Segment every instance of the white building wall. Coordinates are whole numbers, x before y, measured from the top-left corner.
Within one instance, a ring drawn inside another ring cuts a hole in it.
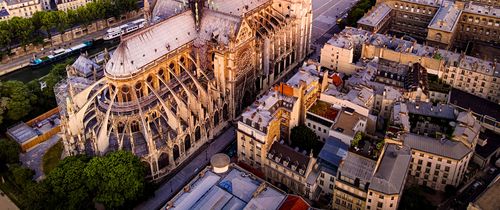
[[[343,48],[339,47],[326,43],[321,50],[320,62],[321,66],[340,72],[351,74],[355,72],[356,67],[353,63],[354,52],[354,48],[348,49]]]
[[[339,107],[348,107],[354,109],[355,111],[356,112],[364,116],[368,116],[370,110],[369,109],[349,101],[342,99],[338,98],[334,96],[322,93],[321,92],[320,99],[320,100],[336,105]]]

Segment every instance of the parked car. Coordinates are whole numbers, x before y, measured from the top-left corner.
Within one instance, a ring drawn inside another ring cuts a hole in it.
[[[488,174],[494,174],[496,172],[497,168],[491,168],[488,170]]]
[[[478,181],[477,181],[471,186],[475,189],[482,185],[482,182]]]

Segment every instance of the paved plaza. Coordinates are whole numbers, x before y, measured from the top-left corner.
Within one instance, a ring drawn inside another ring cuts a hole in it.
[[[41,143],[34,148],[25,153],[21,153],[20,156],[20,160],[23,164],[25,166],[35,171],[35,174],[34,179],[37,180],[43,177],[44,175],[42,167],[43,156],[47,151],[50,148],[55,144],[57,143],[60,138],[61,138],[59,134],[56,134],[46,141]]]

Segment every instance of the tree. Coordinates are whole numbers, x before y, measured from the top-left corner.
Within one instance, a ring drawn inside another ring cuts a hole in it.
[[[33,181],[32,179],[35,174],[36,173],[32,170],[28,168],[22,166],[18,164],[14,164],[10,166],[9,170],[13,176],[14,177],[14,181],[19,187],[24,188],[30,183],[34,182]]]
[[[0,139],[0,161],[6,163],[11,164],[20,162],[19,161],[19,155],[20,149],[19,145],[15,141],[8,139]]]
[[[25,18],[15,17],[9,20],[9,25],[11,25],[11,30],[13,30],[15,37],[19,40],[20,44],[24,47],[30,44],[33,38],[33,33],[34,35],[35,28],[31,20],[32,19]]]
[[[5,48],[8,50],[10,49],[11,44],[13,36],[13,31],[8,21],[1,21],[0,24],[0,49]]]
[[[304,125],[300,125],[293,128],[292,128],[291,132],[291,136],[290,136],[293,148],[294,147],[299,147],[300,149],[308,151],[308,152],[312,149],[315,156],[317,156],[323,145],[324,144],[320,141],[318,136],[311,129]]]
[[[356,147],[357,146],[358,146],[360,139],[361,141],[364,135],[364,134],[365,133],[361,132],[358,131],[355,135],[352,142],[351,141],[351,145]]]
[[[50,172],[45,180],[47,189],[55,202],[47,204],[53,209],[90,209],[92,204],[92,193],[86,184],[87,180],[87,177],[82,175],[90,158],[83,155],[71,156],[66,158],[59,163],[57,167]]]
[[[62,35],[64,35],[65,31],[69,28],[69,20],[68,15],[66,12],[62,11],[58,10],[60,11],[54,11],[56,20],[56,22],[54,25],[58,32]]]
[[[129,202],[135,201],[143,194],[145,187],[145,170],[138,157],[129,152],[123,151],[118,151],[107,154],[105,157],[95,157],[90,161],[84,171],[84,173],[87,177],[88,181],[87,182],[90,189],[94,190],[95,194],[94,201],[104,204],[109,209],[120,207]]]
[[[7,109],[7,106],[9,102],[10,98],[6,97],[1,97],[1,92],[0,94],[0,125],[2,124],[4,117],[5,110]]]
[[[57,19],[57,16],[55,12],[53,11],[47,11],[49,12],[44,12],[44,13],[41,18],[41,29],[46,31],[48,38],[52,38],[51,29],[55,27]]]
[[[37,98],[27,87],[25,84],[19,81],[15,81],[11,80],[0,84],[0,94],[1,96],[9,98],[7,105],[7,116],[10,120],[17,121],[26,116],[31,110],[31,104],[36,102]]]
[[[385,141],[383,140],[382,140],[376,144],[376,149],[380,151],[384,145]]]
[[[404,210],[414,210],[431,209],[435,209],[435,207],[423,196],[421,191],[420,188],[416,187],[410,187],[404,190],[399,209]]]
[[[19,197],[22,199],[21,205],[22,209],[38,210],[47,209],[53,209],[51,204],[56,202],[54,198],[49,191],[46,183],[47,182],[43,181],[39,183],[34,182],[32,183],[28,183],[23,192],[22,196]]]

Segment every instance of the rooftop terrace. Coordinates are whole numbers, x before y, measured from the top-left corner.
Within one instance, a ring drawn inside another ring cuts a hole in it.
[[[333,105],[329,103],[319,100],[311,107],[310,108],[308,111],[319,116],[323,117],[332,121],[335,121],[338,115],[340,110],[333,108]]]

